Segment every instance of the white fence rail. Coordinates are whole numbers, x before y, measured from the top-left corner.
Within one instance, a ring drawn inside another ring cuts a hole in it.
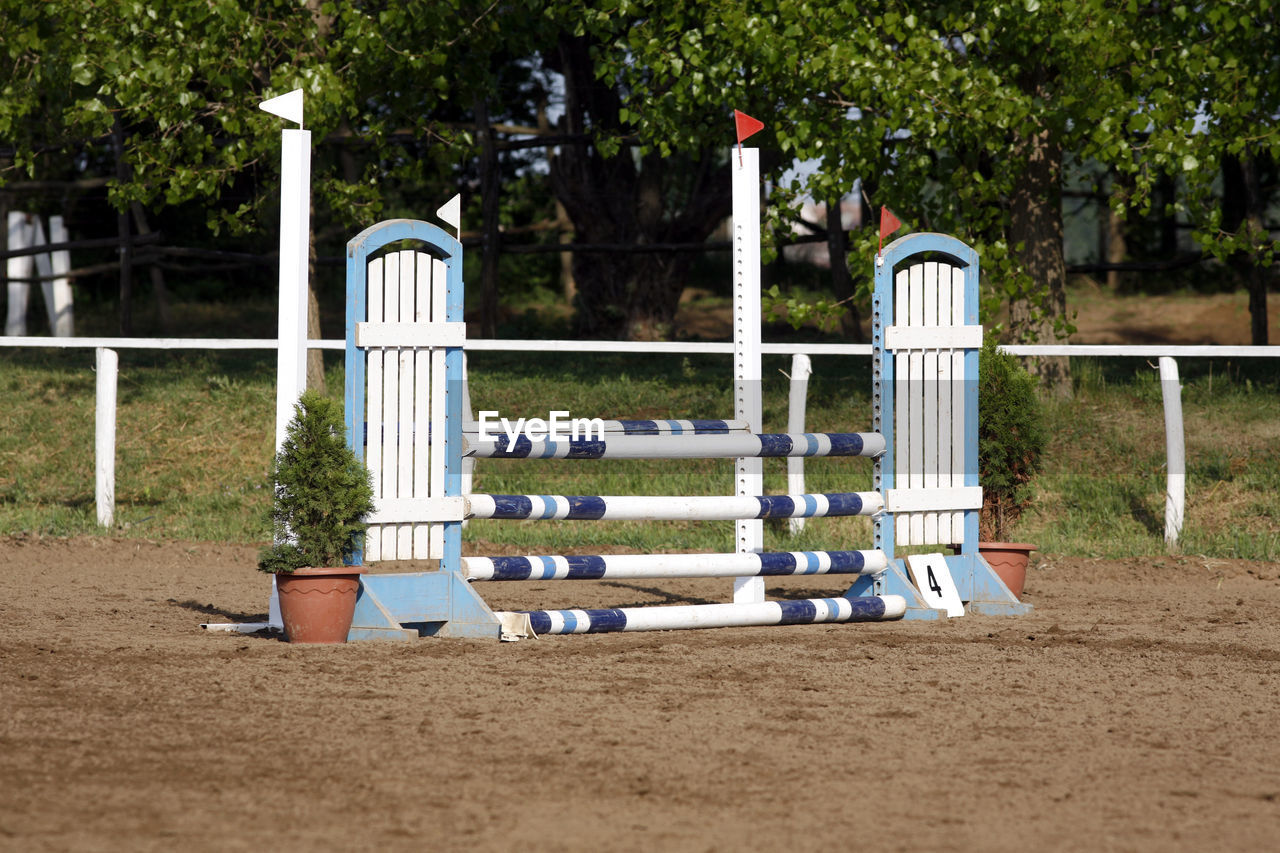
[[[0,336],[0,348],[74,348],[98,350],[95,454],[97,514],[100,525],[111,526],[114,513],[114,482],[116,374],[114,349],[205,350],[277,350],[277,339],[123,338],[116,337],[82,338],[35,336]],[[1162,385],[1172,384],[1179,393],[1176,358],[1280,358],[1280,346],[1153,345],[1131,346],[1101,345],[1013,345],[1002,349],[1019,356],[1131,357],[1159,359]],[[733,343],[591,341],[569,340],[497,340],[469,339],[464,349],[474,352],[533,352],[733,355]],[[1172,548],[1179,536],[1184,518],[1185,459],[1180,399],[1171,400],[1169,388],[1165,388],[1167,465],[1169,481],[1166,498],[1166,540]],[[862,344],[762,343],[763,354],[802,356],[829,355],[870,356],[871,346]],[[307,340],[309,349],[343,350],[345,340]],[[803,412],[803,391],[792,388],[791,410]],[[792,383],[807,385],[808,374],[796,369],[794,361]],[[790,472],[791,481],[803,483],[803,470]],[[802,424],[788,423],[788,432],[803,432]]]

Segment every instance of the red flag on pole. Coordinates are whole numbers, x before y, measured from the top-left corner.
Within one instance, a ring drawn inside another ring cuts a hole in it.
[[[740,166],[742,158],[741,154],[742,142],[749,137],[764,128],[764,123],[736,109],[734,113],[736,131],[740,157]]]
[[[879,246],[878,255],[882,255],[883,243],[884,238],[900,228],[902,224],[900,220],[886,207],[882,206],[881,211],[879,235]]]

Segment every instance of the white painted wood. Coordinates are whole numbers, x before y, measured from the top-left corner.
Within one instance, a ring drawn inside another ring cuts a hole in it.
[[[383,323],[359,323],[356,327],[356,346],[363,347],[456,347],[464,346],[466,341],[466,327],[464,322],[447,323],[417,322],[400,321]],[[413,262],[402,262],[402,268],[413,269]]]
[[[99,348],[96,353],[95,458],[95,489],[97,520],[99,525],[108,528],[113,525],[114,503],[118,370],[118,355],[113,349]]]
[[[399,370],[398,443],[397,498],[414,498],[414,436],[417,424],[414,420],[415,362],[413,349],[401,342],[398,348]],[[416,289],[415,254],[412,250],[402,250],[400,256],[399,297],[399,324],[411,325],[414,318]],[[397,559],[411,558],[413,551],[413,524],[402,524],[397,531]]]
[[[754,148],[739,148],[737,157],[731,157],[733,237],[735,418],[747,421],[752,432],[762,432],[761,376],[760,213],[759,150]],[[739,458],[736,464],[736,494],[742,496],[758,496],[763,494],[763,463],[759,458]],[[763,551],[763,522],[757,519],[735,521],[736,551],[740,553]],[[765,589],[763,577],[734,579],[733,602],[741,604],[764,602]]]
[[[792,434],[803,433],[805,425],[808,380],[812,372],[811,359],[806,355],[798,353],[792,356],[789,390],[787,431]],[[805,494],[804,458],[788,458],[787,465],[788,492],[792,494]],[[790,535],[796,535],[804,529],[806,519],[801,518],[788,520]]]
[[[465,516],[467,507],[465,496],[406,498],[382,498],[377,501],[375,511],[368,516],[369,523],[391,527],[402,525],[410,526],[417,522],[461,521]],[[407,554],[400,557],[383,556],[383,559],[407,559],[411,557]]]
[[[911,383],[909,354],[904,351],[891,356],[894,360],[894,413],[895,457],[894,461],[895,483],[898,488],[909,488],[909,448],[906,438],[909,434],[910,412],[910,387]],[[894,324],[905,326],[909,323],[909,273],[901,269],[896,276],[894,291]],[[905,515],[896,515],[894,521],[896,544],[902,546],[910,544],[910,519]]]
[[[306,374],[306,309],[310,240],[310,131],[295,129],[282,130],[281,216],[278,269],[279,293],[278,328],[278,362],[276,408],[276,452],[281,448],[298,399],[305,388]]]
[[[936,489],[939,484],[938,474],[940,465],[938,427],[939,410],[938,353],[936,349],[928,349],[923,352],[923,372],[920,391],[923,397],[922,469],[923,489]],[[938,312],[939,266],[937,262],[929,261],[924,264],[924,309],[921,328],[938,325]],[[938,512],[928,512],[923,515],[923,542],[934,543],[938,542]]]
[[[5,329],[5,336],[27,336],[26,317],[30,291],[29,282],[9,280],[7,284],[7,311]],[[28,220],[28,214],[18,211],[9,211],[7,219],[7,246],[14,251],[31,247],[31,230]],[[34,261],[31,256],[9,257],[6,262],[7,279],[28,279],[32,277]]]
[[[887,511],[898,513],[921,513],[928,509],[943,510],[953,510],[976,509],[981,507],[982,499],[981,486],[928,489],[890,489],[886,491],[884,503]],[[930,544],[916,541],[911,544]]]
[[[952,419],[955,415],[953,377],[953,350],[948,348],[939,352],[937,362],[937,418],[938,426],[937,443],[938,465],[937,488],[950,488],[963,485],[962,481],[956,481]],[[948,265],[940,265],[938,293],[938,317],[940,323],[951,323],[953,305],[952,280],[953,268]],[[953,514],[948,512],[938,514],[937,544],[948,544],[962,540],[954,538]]]
[[[1180,379],[1177,364],[1173,358],[1161,357],[1159,361],[1159,373],[1161,382],[1165,421],[1167,462],[1167,486],[1165,516],[1165,540],[1168,547],[1176,547],[1184,519],[1186,470]]]
[[[960,350],[951,353],[951,409],[953,416],[949,421],[952,433],[950,442],[952,450],[951,487],[963,487],[965,480],[965,404],[966,390],[965,383],[964,352]],[[965,297],[965,270],[955,266],[951,271],[950,303],[951,307],[950,323],[958,327],[964,327],[966,310]],[[950,544],[964,541],[964,512],[952,512]],[[975,326],[978,332],[977,348],[981,347],[982,326]]]
[[[386,500],[399,498],[399,471],[398,436],[401,425],[399,421],[399,364],[398,351],[394,348],[385,348],[383,357],[382,460],[382,473],[383,495]],[[383,299],[383,320],[392,322],[399,321],[399,305],[400,253],[389,253],[384,258]],[[384,560],[400,559],[397,552],[398,534],[396,526],[389,524],[382,527],[382,556]]]
[[[57,250],[49,254],[51,268],[52,280],[43,284],[52,335],[59,337],[74,337],[73,292],[67,274],[70,270],[70,254],[68,250]],[[50,216],[49,242],[53,244],[68,242],[69,238],[62,215]]]
[[[923,353],[917,350],[909,351],[911,411],[907,436],[910,469],[907,487],[915,489],[924,489],[924,409],[923,402],[924,390],[927,380],[923,373]],[[924,324],[924,263],[916,263],[909,268],[909,326],[920,326]],[[910,545],[925,542],[923,516],[913,513],[910,517]]]
[[[432,414],[429,423],[442,426],[431,431],[431,447],[429,495],[441,497],[445,496],[446,476],[446,459],[444,451],[445,432],[443,426],[446,422],[446,386],[445,351],[442,347],[431,350],[432,375],[430,407]],[[433,320],[441,320],[446,317],[447,301],[447,265],[441,259],[433,259],[431,263],[431,316]],[[444,527],[436,523],[430,529],[430,559],[439,559],[443,557],[444,547]]]
[[[926,323],[920,326],[905,326],[895,325],[885,330],[886,349],[894,351],[907,350],[935,350],[962,348],[980,348],[982,343],[982,327]],[[949,276],[939,271],[934,281],[941,281],[943,289],[949,289]],[[938,292],[936,288],[930,287],[925,293],[932,291],[936,297]],[[936,264],[943,270],[950,270],[949,266]]]
[[[413,498],[427,498],[430,493],[430,434],[431,354],[428,348],[418,348],[413,351],[414,365],[413,414]],[[422,324],[431,322],[431,258],[426,253],[418,252],[415,256],[414,322]],[[412,555],[416,559],[429,559],[431,524],[417,522],[413,527]]]
[[[383,350],[374,348],[366,351],[366,465],[371,473],[375,501],[384,498],[382,471],[383,421],[382,417],[383,363]],[[383,298],[385,269],[385,258],[376,258],[369,262],[367,269],[367,311],[369,321],[380,322],[384,320]],[[382,531],[380,526],[370,526],[365,537],[365,559],[374,563],[382,559]]]

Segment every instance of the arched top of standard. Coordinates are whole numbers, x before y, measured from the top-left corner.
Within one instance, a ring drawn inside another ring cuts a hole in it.
[[[390,219],[375,224],[363,230],[347,242],[347,257],[349,262],[361,256],[367,258],[379,249],[391,243],[403,240],[413,240],[422,243],[431,255],[447,262],[461,257],[461,244],[438,226],[423,221],[408,219]]]
[[[895,240],[884,248],[882,259],[877,259],[877,268],[887,268],[890,272],[900,264],[922,254],[943,254],[949,262],[960,267],[977,269],[978,263],[978,256],[975,250],[953,236],[931,232],[921,232],[909,234]]]

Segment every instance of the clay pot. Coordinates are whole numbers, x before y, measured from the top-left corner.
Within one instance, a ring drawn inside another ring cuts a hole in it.
[[[336,568],[305,568],[275,575],[281,615],[287,640],[294,643],[345,643],[351,625],[359,587],[359,576],[364,570],[357,567],[348,566]]]
[[[1030,553],[1036,549],[1035,545],[1024,543],[978,542],[979,553],[1016,598],[1020,598],[1024,585]]]

